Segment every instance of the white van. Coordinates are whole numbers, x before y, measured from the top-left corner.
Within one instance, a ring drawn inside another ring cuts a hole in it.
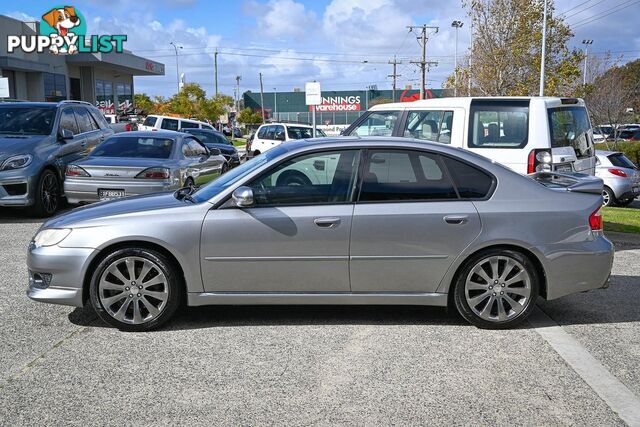
[[[312,138],[313,127],[309,125],[294,123],[268,123],[260,126],[256,132],[252,142],[247,144],[247,151],[249,157],[256,156],[286,141]],[[316,137],[327,137],[324,132],[316,128]]]
[[[185,128],[201,128],[214,130],[213,126],[207,123],[191,119],[187,119],[175,117],[156,115],[148,115],[142,124],[138,126],[138,130],[149,131],[156,131],[161,129],[166,130],[178,131]]]
[[[478,153],[523,174],[539,171],[579,172],[594,175],[596,161],[591,123],[583,100],[575,98],[537,97],[459,97],[422,100],[406,103],[395,103],[375,105],[344,131],[342,135],[363,136],[401,136],[448,144]]]

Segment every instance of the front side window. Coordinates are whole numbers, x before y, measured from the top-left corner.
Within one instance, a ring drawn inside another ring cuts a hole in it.
[[[152,116],[147,116],[144,121],[143,124],[143,126],[147,126],[152,127],[156,124],[157,118],[158,117]]]
[[[453,111],[432,110],[430,111],[413,111],[409,112],[405,125],[404,136],[412,138],[421,139],[434,142],[450,143],[451,139],[451,130],[453,115]]]
[[[79,133],[78,127],[72,108],[68,108],[63,110],[62,110],[60,118],[60,129],[66,129],[70,131],[75,135]]]
[[[444,172],[437,155],[415,151],[401,150],[376,150],[369,152],[369,157],[364,171],[359,201],[413,201],[443,199],[458,199],[454,186]]]
[[[329,204],[342,203],[351,201],[359,156],[359,150],[342,150],[302,155],[286,161],[260,176],[249,185],[253,190],[257,206],[297,205],[308,204]]]
[[[94,127],[92,119],[89,113],[85,108],[79,107],[75,107],[74,110],[76,118],[80,133],[89,132],[95,129]]]
[[[170,119],[164,118],[162,119],[161,128],[163,129],[177,131],[179,127],[179,121],[174,119]]]
[[[257,134],[257,137],[261,139],[265,139],[268,128],[268,126],[261,126]]]
[[[271,140],[275,139],[275,134],[276,126],[271,125],[271,126],[268,127],[266,134],[264,138],[267,139]]]
[[[115,136],[107,139],[96,147],[91,153],[90,157],[105,157],[136,158],[167,159],[171,156],[174,140],[166,138],[153,138],[141,137]]]
[[[468,146],[474,148],[522,148],[528,143],[528,101],[503,103],[479,101],[481,102],[471,104],[470,125]]]
[[[400,111],[396,111],[392,112],[372,112],[354,129],[349,134],[353,136],[391,136],[393,132],[396,123],[401,113]]]
[[[552,148],[565,147],[573,147],[577,158],[593,157],[594,153],[594,148],[587,112],[584,107],[561,107],[548,110],[551,139]]]
[[[283,141],[286,139],[285,135],[285,131],[284,126],[280,125],[276,125],[274,131],[274,135],[273,139]]]

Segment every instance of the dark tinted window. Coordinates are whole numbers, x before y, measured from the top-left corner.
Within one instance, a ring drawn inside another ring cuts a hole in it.
[[[157,117],[151,116],[147,116],[149,117],[146,117],[143,123],[144,126],[148,126],[153,127],[155,124],[157,120]]]
[[[79,128],[79,133],[89,132],[95,129],[93,125],[92,119],[89,113],[85,108],[81,107],[75,107],[74,110],[76,116],[76,120]]]
[[[277,166],[248,185],[253,188],[256,205],[283,205],[343,203],[351,200],[357,168],[358,150],[337,151],[308,154],[296,157]]]
[[[363,177],[363,181],[359,201],[391,201],[412,200],[457,199],[453,185],[444,173],[437,156],[421,152],[398,150],[370,151],[368,160]]]
[[[24,134],[47,135],[51,133],[56,110],[55,108],[20,107],[8,106],[0,106],[0,134]]]
[[[181,123],[181,128],[199,128],[199,124],[194,122],[186,121],[182,120]]]
[[[268,130],[268,126],[262,126],[259,130],[257,134],[257,137],[261,139],[264,139],[266,134]]]
[[[79,133],[77,123],[72,108],[68,108],[63,110],[62,110],[60,118],[60,128],[70,130],[74,135]]]
[[[161,128],[164,129],[177,131],[178,129],[178,120],[172,119],[162,118]]]
[[[484,148],[521,148],[527,144],[528,136],[528,101],[507,102],[487,101],[473,101],[471,105],[469,138],[468,143],[469,147]]]
[[[491,176],[484,172],[466,163],[446,157],[442,157],[445,164],[452,177],[461,198],[476,199],[480,199],[486,197],[492,186],[493,180]]]
[[[592,138],[589,132],[590,128],[587,112],[584,107],[561,107],[548,110],[552,148],[563,147],[573,147],[577,157],[580,158],[589,157],[594,155],[594,148]]]
[[[269,126],[266,134],[264,137],[264,139],[268,139],[272,140],[275,138],[275,134],[276,126],[272,125],[270,126]]]
[[[110,126],[105,117],[98,109],[94,107],[89,107],[89,111],[95,122],[98,124],[98,128],[107,128]]]
[[[312,138],[312,128],[303,127],[297,126],[287,126],[287,128],[289,139],[305,139]],[[315,132],[318,134],[318,130]]]
[[[109,138],[95,148],[89,157],[151,158],[158,159],[168,159],[171,155],[172,149],[174,142],[172,139],[160,138],[134,137],[124,136],[117,136]]]
[[[617,154],[612,154],[608,156],[608,158],[612,164],[613,165],[617,167],[630,168],[635,169],[636,167],[631,160],[628,159],[624,154],[620,153],[615,153]]]

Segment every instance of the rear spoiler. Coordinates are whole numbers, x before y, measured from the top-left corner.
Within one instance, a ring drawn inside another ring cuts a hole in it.
[[[603,180],[594,176],[578,173],[570,173],[550,172],[545,171],[538,172],[528,175],[529,177],[551,189],[562,190],[573,192],[588,193],[601,195],[603,190],[604,185]]]

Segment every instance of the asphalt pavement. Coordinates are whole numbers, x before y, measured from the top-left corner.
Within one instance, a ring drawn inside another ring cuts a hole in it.
[[[428,307],[206,307],[185,309],[163,329],[149,333],[126,333],[104,326],[91,310],[35,303],[26,298],[26,245],[41,223],[14,211],[0,210],[1,261],[0,272],[0,425],[72,424],[129,425],[173,424],[242,425],[272,424],[283,425],[335,424],[344,425],[414,424],[481,425],[624,425],[624,421],[601,396],[600,390],[587,383],[532,322],[508,331],[480,331],[443,309]],[[617,248],[610,288],[539,303],[539,310],[571,337],[637,397],[640,393],[640,239],[610,234]]]

